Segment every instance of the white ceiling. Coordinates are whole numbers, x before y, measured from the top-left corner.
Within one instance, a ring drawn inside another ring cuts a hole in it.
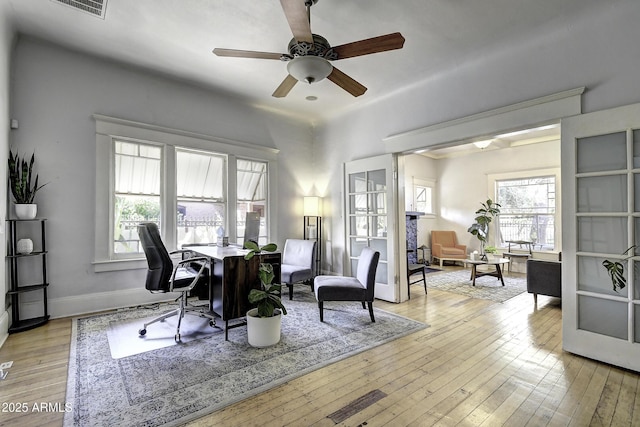
[[[492,52],[520,48],[533,38],[541,37],[551,31],[571,31],[572,24],[584,14],[596,14],[600,8],[617,0],[321,0],[311,10],[311,31],[325,37],[333,46],[394,32],[401,32],[406,41],[403,49],[337,61],[333,64],[369,89],[363,96],[355,98],[326,79],[312,85],[298,83],[286,98],[277,99],[270,96],[286,75],[286,63],[270,60],[218,57],[210,53],[215,47],[285,53],[292,35],[278,0],[105,0],[106,12],[104,20],[65,5],[56,0],[1,0],[9,2],[9,11],[19,32],[45,39],[64,46],[152,70],[220,91],[226,96],[240,98],[260,108],[275,110],[311,120],[321,120],[351,108],[357,108],[397,91],[410,89],[420,82],[467,63],[482,60]],[[318,101],[306,101],[308,95],[318,96]]]

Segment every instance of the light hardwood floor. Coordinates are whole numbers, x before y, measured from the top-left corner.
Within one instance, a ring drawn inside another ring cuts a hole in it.
[[[640,422],[639,374],[562,352],[560,300],[541,296],[536,307],[531,295],[525,293],[502,304],[431,289],[425,297],[420,283],[412,286],[412,299],[407,303],[393,304],[377,301],[374,306],[430,324],[428,328],[306,375],[193,422],[188,426],[332,426],[336,424],[328,416],[375,389],[387,395],[338,424],[346,426],[495,426],[499,425],[518,426],[639,426]],[[57,319],[42,327],[10,336],[0,351],[0,362],[14,360],[6,380],[0,382],[0,400],[1,404],[25,402],[30,409],[34,403],[64,403],[71,327],[71,319]],[[0,426],[62,426],[63,413],[34,413],[0,412]]]

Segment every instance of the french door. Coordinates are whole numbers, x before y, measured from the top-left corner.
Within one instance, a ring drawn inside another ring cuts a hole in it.
[[[356,271],[358,259],[363,247],[369,247],[380,252],[380,260],[377,268],[375,298],[398,303],[398,289],[399,285],[395,279],[395,271],[397,263],[397,252],[396,248],[397,224],[396,216],[397,196],[396,186],[397,174],[397,159],[393,154],[379,156],[345,163],[345,210],[346,250],[348,261],[346,274],[352,274]]]
[[[640,372],[640,250],[636,248],[631,254],[623,255],[627,248],[640,243],[640,104],[571,117],[562,121],[562,135],[563,253],[563,346],[565,350],[584,356]],[[620,262],[624,266],[626,287],[614,287],[602,263],[606,259]]]

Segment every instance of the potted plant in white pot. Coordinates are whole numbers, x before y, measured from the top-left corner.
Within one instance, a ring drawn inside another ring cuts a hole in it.
[[[11,192],[14,198],[16,216],[20,219],[32,219],[36,217],[37,213],[37,206],[33,201],[38,190],[42,188],[45,184],[38,186],[38,175],[36,174],[32,185],[32,177],[33,167],[36,155],[32,154],[29,164],[25,159],[22,159],[16,154],[15,157],[10,150],[8,164],[9,176]]]
[[[260,289],[252,289],[249,294],[248,299],[251,304],[255,304],[256,307],[248,311],[246,316],[247,324],[247,334],[249,344],[255,347],[266,347],[277,344],[280,340],[281,332],[281,323],[282,315],[288,314],[280,298],[281,292],[281,285],[272,283],[275,276],[272,264],[266,263],[260,263],[259,270],[259,276],[261,283]],[[250,251],[244,256],[248,261],[263,250],[270,252],[277,250],[277,245],[271,243],[260,247],[252,241],[246,241],[244,247]]]

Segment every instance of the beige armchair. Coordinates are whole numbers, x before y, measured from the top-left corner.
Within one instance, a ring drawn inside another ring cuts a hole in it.
[[[467,258],[466,245],[458,244],[455,232],[453,231],[431,231],[431,244],[432,256],[433,260],[438,259],[441,267],[443,266],[443,261],[462,261],[464,265],[464,260]]]

